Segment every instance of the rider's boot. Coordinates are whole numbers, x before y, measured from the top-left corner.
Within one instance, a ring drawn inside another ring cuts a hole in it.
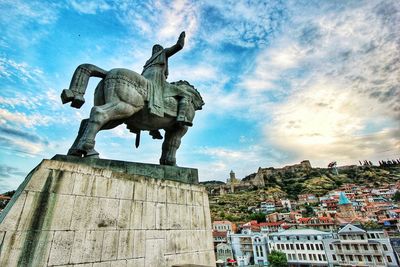
[[[160,132],[159,130],[150,130],[149,135],[151,135],[153,139],[163,139],[163,137]]]
[[[183,97],[179,100],[178,107],[178,114],[176,119],[178,123],[182,125],[191,126],[193,125],[191,121],[189,121],[186,117],[186,111],[188,103],[188,100],[184,97]]]

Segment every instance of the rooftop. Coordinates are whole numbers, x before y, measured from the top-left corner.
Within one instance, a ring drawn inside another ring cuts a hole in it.
[[[304,236],[319,235],[330,235],[330,233],[313,229],[289,229],[284,231],[272,234],[270,235],[273,236],[289,236],[287,235],[293,236],[293,235],[297,236],[301,236],[306,235]]]

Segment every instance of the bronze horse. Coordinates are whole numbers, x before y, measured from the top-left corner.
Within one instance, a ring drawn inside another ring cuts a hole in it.
[[[106,71],[90,64],[82,64],[75,71],[70,88],[63,91],[61,97],[64,104],[72,101],[71,106],[78,108],[84,103],[83,97],[90,77],[98,77],[102,78],[95,89],[94,102],[89,118],[82,120],[78,134],[67,154],[82,157],[98,157],[98,152],[94,149],[96,136],[99,131],[111,129],[124,123],[130,131],[137,134],[136,145],[138,147],[141,130],[149,131],[161,129],[165,130],[165,137],[162,146],[162,153],[159,164],[166,165],[176,165],[176,152],[180,145],[181,139],[188,130],[188,126],[180,124],[176,120],[178,105],[178,97],[173,95],[173,90],[168,90],[168,87],[178,86],[189,96],[190,102],[186,111],[186,117],[189,121],[193,120],[196,110],[201,110],[204,103],[200,94],[188,81],[179,81],[171,84],[166,83],[164,90],[164,118],[151,113],[148,106],[149,100],[152,95],[151,90],[161,90],[152,84],[152,82],[135,72],[127,69],[118,68]]]

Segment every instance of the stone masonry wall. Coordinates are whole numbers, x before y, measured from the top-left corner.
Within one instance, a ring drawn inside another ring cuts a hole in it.
[[[137,267],[166,266],[191,263],[215,266],[215,261],[212,242],[210,213],[207,193],[202,186],[166,180],[159,180],[139,175],[115,172],[108,169],[96,168],[85,165],[52,160],[45,160],[30,173],[0,217],[0,266],[94,266],[133,266]]]

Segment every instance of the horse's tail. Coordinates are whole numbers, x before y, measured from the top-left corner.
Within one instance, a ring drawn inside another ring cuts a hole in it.
[[[80,64],[76,69],[71,80],[70,84],[69,89],[65,89],[62,91],[61,98],[63,105],[71,101],[71,106],[79,109],[83,105],[85,101],[83,96],[85,93],[88,83],[90,77],[96,77],[103,78],[107,75],[107,71],[104,70],[94,65],[90,64]]]

